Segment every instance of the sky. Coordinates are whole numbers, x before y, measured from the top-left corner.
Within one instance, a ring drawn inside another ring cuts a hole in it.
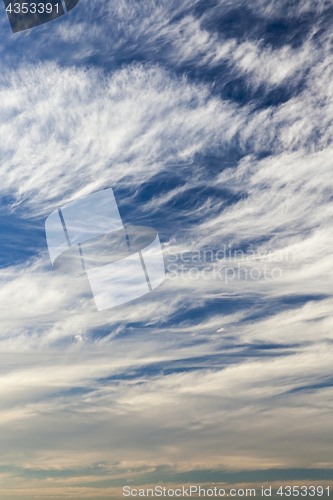
[[[245,485],[315,484],[332,485],[333,336],[332,332],[333,102],[333,4],[325,0],[139,0],[81,0],[73,10],[54,21],[13,35],[4,6],[0,11],[0,459],[0,496],[13,499],[122,499],[122,486],[202,484]],[[160,235],[167,277],[156,290],[132,302],[100,312],[79,279],[52,270],[45,235],[45,219],[59,207],[75,199],[112,187],[124,224],[153,227]]]

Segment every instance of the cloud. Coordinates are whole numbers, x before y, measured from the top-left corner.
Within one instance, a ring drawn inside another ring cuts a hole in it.
[[[167,267],[175,254],[190,259],[186,266],[205,273],[194,279],[178,270],[183,261],[179,258],[175,280],[170,269],[166,281],[150,296],[98,315],[88,290],[79,281],[51,271],[44,237],[40,237],[34,258],[5,264],[0,273],[0,394],[2,405],[0,416],[0,463],[11,470],[5,484],[20,484],[19,496],[37,495],[36,482],[46,495],[97,496],[91,482],[110,481],[102,490],[106,496],[112,481],[143,481],[146,473],[158,481],[166,467],[174,478],[179,472],[212,469],[219,471],[298,467],[332,468],[330,437],[332,401],[331,356],[332,181],[331,170],[332,100],[330,34],[320,32],[324,2],[305,2],[288,10],[291,21],[313,14],[312,29],[304,30],[300,44],[275,43],[244,25],[244,36],[228,33],[211,24],[212,17],[224,21],[231,8],[228,2],[216,2],[215,7],[202,13],[199,2],[129,2],[89,4],[84,1],[62,20],[15,38],[17,46],[35,44],[40,63],[25,62],[2,71],[0,82],[0,130],[2,215],[12,213],[23,222],[41,221],[56,208],[73,199],[112,186],[124,221],[155,226],[162,239]],[[280,279],[219,279],[213,266],[247,269],[279,268]],[[288,4],[257,1],[247,8],[263,23],[273,23]],[[218,251],[225,247],[241,252],[236,259],[191,261],[195,252]],[[222,92],[224,85],[241,78],[251,98],[236,102]],[[46,56],[52,44],[66,44],[67,55]],[[286,90],[285,98],[262,104],[278,88]],[[243,9],[243,1],[232,6]]]
[[[167,72],[158,68],[143,68],[135,65],[125,69],[108,78],[102,78],[98,72],[70,69],[62,70],[53,65],[46,65],[39,68],[24,68],[20,71],[3,75],[2,93],[3,111],[1,148],[3,156],[1,171],[4,181],[1,192],[16,199],[12,207],[23,204],[30,214],[38,214],[42,210],[50,210],[54,203],[87,194],[111,184],[143,182],[160,172],[173,162],[189,162],[201,148],[219,148],[229,135],[228,122],[233,119],[238,120],[233,106],[210,97],[205,89],[171,79]]]

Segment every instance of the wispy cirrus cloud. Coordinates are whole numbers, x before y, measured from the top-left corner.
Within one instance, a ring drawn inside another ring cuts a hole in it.
[[[192,160],[195,154],[203,149],[221,148],[234,134],[229,125],[230,121],[238,122],[243,118],[235,113],[235,107],[210,97],[204,87],[197,87],[181,81],[171,79],[167,72],[159,68],[141,68],[137,66],[122,70],[111,77],[103,78],[97,71],[65,70],[50,65],[37,69],[30,67],[3,76],[2,99],[2,172],[3,178],[2,193],[13,196],[15,200],[14,206],[23,202],[36,214],[41,203],[45,206],[46,200],[67,200],[69,192],[78,196],[123,181],[142,183],[165,169],[168,164],[176,162],[185,163]]]

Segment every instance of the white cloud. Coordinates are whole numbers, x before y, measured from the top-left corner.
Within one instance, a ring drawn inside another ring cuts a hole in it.
[[[81,196],[109,185],[116,186],[118,182],[143,182],[164,169],[171,161],[187,161],[192,159],[194,154],[202,149],[219,147],[229,137],[228,124],[231,120],[239,121],[233,106],[210,98],[204,87],[196,87],[183,81],[173,81],[165,70],[135,66],[119,71],[109,78],[101,78],[98,72],[69,69],[62,70],[53,65],[45,65],[38,68],[29,67],[2,77],[1,99],[3,116],[0,148],[4,159],[1,168],[2,194],[10,194],[31,214],[50,210],[55,200],[63,202],[72,197]]]

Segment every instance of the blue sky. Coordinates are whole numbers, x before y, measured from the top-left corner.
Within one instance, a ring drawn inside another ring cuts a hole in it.
[[[332,168],[333,99],[332,58],[332,6],[328,1],[163,0],[81,0],[77,7],[56,21],[13,35],[4,8],[0,12],[1,46],[0,65],[0,319],[0,492],[2,498],[118,498],[123,485],[203,483],[240,484],[279,484],[286,481],[330,483],[332,468],[332,246],[333,183]],[[152,294],[111,310],[98,312],[79,280],[53,272],[49,259],[44,229],[45,217],[67,202],[106,188],[112,188],[124,223],[151,226],[159,232],[168,277]],[[225,251],[238,252],[232,261],[215,259]],[[243,269],[239,276],[231,274],[238,265]]]

